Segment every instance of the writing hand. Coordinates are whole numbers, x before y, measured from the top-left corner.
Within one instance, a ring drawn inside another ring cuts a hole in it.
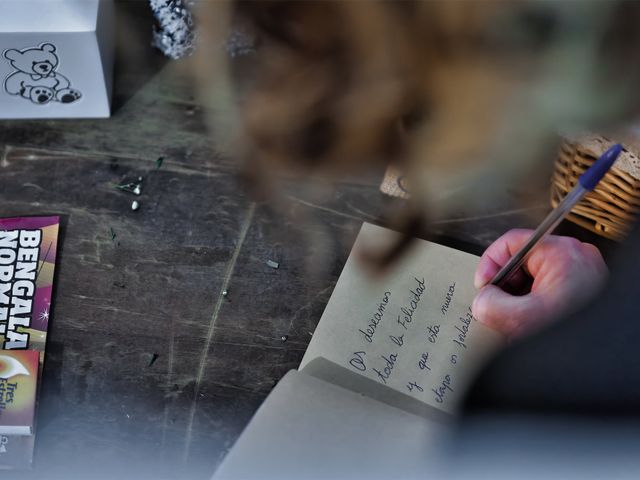
[[[517,272],[503,289],[490,285],[483,287],[475,297],[472,308],[473,315],[479,321],[513,338],[526,334],[581,306],[596,292],[606,279],[608,271],[601,254],[594,245],[581,242],[574,238],[550,235],[533,250],[522,271]],[[476,270],[474,282],[477,287],[486,284],[510,258],[515,253],[525,244],[532,234],[532,230],[518,229],[509,231],[489,246],[482,256]]]

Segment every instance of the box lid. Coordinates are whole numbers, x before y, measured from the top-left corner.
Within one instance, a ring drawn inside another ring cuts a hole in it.
[[[3,12],[0,16],[0,33],[39,32],[83,32],[96,30],[99,5],[100,0],[0,0],[0,8]]]

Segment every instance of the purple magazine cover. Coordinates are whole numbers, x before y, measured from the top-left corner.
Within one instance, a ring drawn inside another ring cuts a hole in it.
[[[47,217],[20,217],[0,219],[0,351],[5,350],[21,351],[26,350],[35,350],[39,352],[40,370],[41,375],[45,351],[57,248],[59,224],[59,216]],[[36,435],[0,435],[0,469],[27,468],[31,466]]]

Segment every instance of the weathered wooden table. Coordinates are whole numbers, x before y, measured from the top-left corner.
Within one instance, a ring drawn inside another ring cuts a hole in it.
[[[147,45],[150,21],[141,1],[120,11],[126,38],[119,41],[113,117],[109,120],[0,122],[0,216],[58,214],[62,215],[61,246],[38,422],[34,471],[7,474],[13,479],[90,479],[161,478],[207,479],[270,390],[285,372],[297,367],[340,272],[362,220],[377,222],[390,200],[378,193],[379,174],[370,180],[341,182],[322,202],[307,196],[305,185],[291,184],[288,210],[299,219],[273,213],[268,204],[253,202],[235,182],[234,159],[220,156],[210,141],[200,106],[194,102],[194,87],[181,61],[169,63]],[[442,241],[478,253],[507,228],[531,225],[548,210],[546,191],[536,205],[523,209],[511,204],[499,210],[463,212],[434,225]],[[115,188],[112,184],[144,176],[143,193],[138,199]],[[323,268],[308,274],[309,259],[321,256]],[[310,238],[324,238],[328,247],[319,252]],[[588,233],[564,226],[586,239],[594,239]],[[140,200],[140,210],[132,211],[130,206],[133,199]],[[280,263],[277,270],[266,265],[267,259]]]

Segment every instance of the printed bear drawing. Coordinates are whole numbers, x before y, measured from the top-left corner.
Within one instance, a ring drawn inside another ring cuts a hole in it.
[[[71,87],[69,79],[57,71],[59,60],[55,53],[57,49],[52,43],[43,43],[37,47],[26,48],[22,50],[12,49],[5,50],[3,55],[9,62],[14,69],[6,78],[4,82],[4,89],[8,94],[22,97],[36,104],[43,105],[53,102],[58,102],[66,104],[73,103],[81,98],[81,92]]]

